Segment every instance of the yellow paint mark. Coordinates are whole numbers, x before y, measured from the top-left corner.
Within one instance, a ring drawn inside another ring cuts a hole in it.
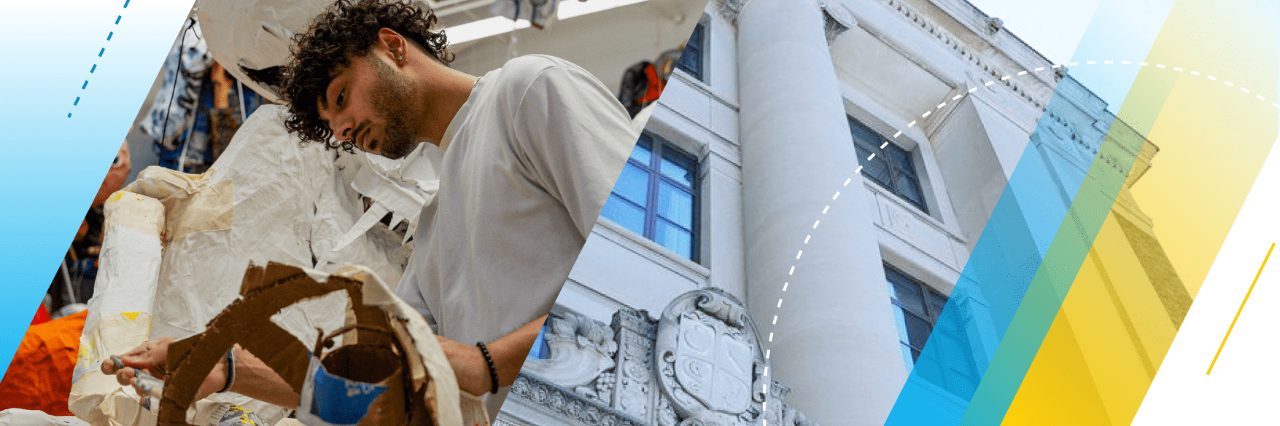
[[[1250,287],[1227,332],[1219,348],[1206,373],[1206,376],[1210,374],[1215,363],[1221,353],[1224,346],[1247,301],[1257,281],[1275,246],[1275,243],[1272,243],[1264,260]]]
[[[129,312],[125,313],[120,314],[131,321],[135,321],[138,316],[141,312]]]

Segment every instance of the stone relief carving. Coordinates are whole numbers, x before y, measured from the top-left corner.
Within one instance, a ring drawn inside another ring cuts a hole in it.
[[[736,27],[738,19],[739,14],[745,5],[749,0],[716,0],[714,1],[720,5],[717,8],[718,12],[729,22]]]
[[[612,371],[607,371],[600,374],[591,384],[575,388],[574,391],[591,399],[607,404],[612,401],[616,377]]]
[[[544,337],[549,349],[549,356],[545,359],[531,359],[526,362],[524,369],[568,388],[577,388],[591,385],[601,374],[614,368],[613,356],[617,349],[613,331],[605,325],[575,313],[566,313],[561,315],[553,315],[548,318],[550,325]],[[593,396],[599,392],[592,392]]]
[[[994,17],[987,17],[986,20],[986,29],[989,35],[994,35],[998,33],[1003,27],[1003,22],[1000,18]]]
[[[544,336],[552,353],[546,360],[528,360],[511,392],[506,406],[519,406],[567,419],[567,423],[594,426],[761,426],[765,420],[770,425],[817,426],[785,403],[786,386],[764,376],[767,366],[754,324],[744,306],[732,296],[718,289],[698,289],[676,297],[656,322],[643,310],[622,309],[615,313],[609,326],[563,309],[552,315],[548,333]],[[505,408],[497,419],[512,424],[536,424],[512,414]],[[607,362],[600,361],[605,355],[613,357]]]
[[[677,426],[678,418],[674,410],[671,406],[670,401],[666,396],[661,396],[659,400],[659,405],[657,415],[657,424],[660,426]]]
[[[780,408],[768,411],[767,419],[769,424],[784,426],[818,426],[817,423],[807,419],[804,414],[796,410],[785,404],[779,404]],[[769,396],[771,400],[784,400],[786,395],[790,393],[790,388],[781,382],[773,380],[769,387]]]
[[[690,292],[678,297],[664,311],[659,321],[655,351],[656,363],[659,367],[659,386],[677,414],[685,419],[681,425],[693,420],[705,424],[735,424],[738,416],[748,410],[753,403],[752,392],[763,387],[755,382],[761,378],[757,373],[757,368],[764,368],[764,358],[756,337],[757,332],[746,310],[731,296],[717,289],[704,289]]]
[[[611,326],[617,336],[620,348],[615,362],[621,367],[618,379],[615,407],[625,413],[640,418],[649,418],[649,409],[653,386],[652,349],[657,327],[649,320],[647,311],[623,310],[615,313]]]

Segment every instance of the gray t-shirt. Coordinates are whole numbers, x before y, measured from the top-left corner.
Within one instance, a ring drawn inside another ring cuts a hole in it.
[[[548,313],[594,224],[638,136],[625,111],[604,85],[580,67],[555,57],[532,55],[514,59],[483,76],[446,130],[441,145],[443,154],[438,195],[424,207],[414,238],[415,249],[396,293],[437,327],[437,334],[465,344],[491,342]],[[497,409],[490,398],[490,410]]]

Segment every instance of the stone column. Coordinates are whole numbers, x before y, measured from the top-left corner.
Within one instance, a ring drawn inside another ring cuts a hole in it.
[[[824,30],[823,14],[814,0],[750,0],[739,13],[738,55],[744,220],[749,308],[761,329],[761,342],[770,351],[771,375],[787,382],[793,390],[787,401],[794,407],[822,425],[882,425],[906,378],[873,223],[874,205],[856,171],[858,164]]]

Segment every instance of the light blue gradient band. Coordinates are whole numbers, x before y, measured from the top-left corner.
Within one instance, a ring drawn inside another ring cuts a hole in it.
[[[0,288],[8,307],[0,311],[0,376],[7,370],[17,347],[27,329],[109,167],[193,4],[190,0],[75,0],[58,2],[18,2],[7,4],[0,16],[0,39],[4,40],[5,66],[0,67],[0,79],[6,83],[8,95],[0,110],[4,132],[4,165],[0,169],[0,182],[5,182],[0,220],[0,269],[5,275]]]

